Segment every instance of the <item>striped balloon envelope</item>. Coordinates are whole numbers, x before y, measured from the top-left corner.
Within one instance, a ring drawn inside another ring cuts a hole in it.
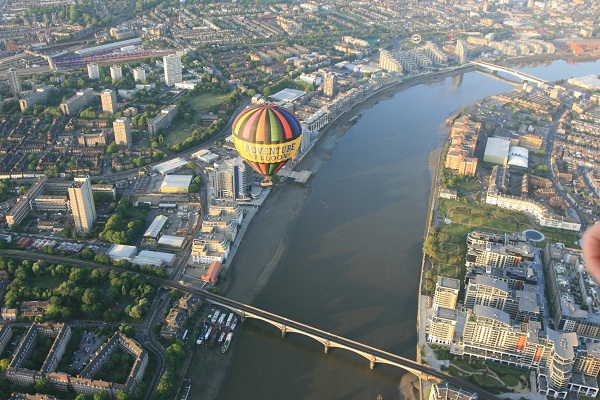
[[[265,181],[269,182],[274,174],[296,153],[300,146],[302,130],[300,122],[293,112],[283,107],[270,104],[263,104],[256,106],[250,107],[240,113],[232,125],[232,133],[234,144],[241,157],[256,171],[265,177]]]

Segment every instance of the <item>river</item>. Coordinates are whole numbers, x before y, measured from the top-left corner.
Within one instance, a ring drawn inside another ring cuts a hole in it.
[[[427,214],[431,182],[430,154],[443,143],[448,133],[443,121],[451,112],[491,95],[511,90],[511,85],[471,71],[460,77],[451,77],[398,92],[364,110],[356,124],[330,130],[298,168],[315,171],[306,187],[291,185],[272,194],[249,228],[235,260],[236,278],[227,296],[339,335],[414,359],[417,340],[416,331],[417,297],[422,255],[421,250]],[[381,394],[385,400],[402,398],[410,389],[399,384],[404,372],[393,367],[379,365],[371,372],[366,359],[336,348],[325,355],[320,344],[302,336],[288,334],[284,340],[274,327],[248,319],[238,330],[228,357],[231,361],[217,398],[221,400],[340,399],[375,399]],[[600,72],[600,62],[581,62],[576,65],[555,61],[546,66],[526,67],[522,71],[550,80]],[[268,243],[280,244],[275,255],[266,255],[263,248]],[[189,400],[210,398],[195,386]],[[283,240],[277,226],[283,226]],[[201,357],[192,363],[203,363]]]

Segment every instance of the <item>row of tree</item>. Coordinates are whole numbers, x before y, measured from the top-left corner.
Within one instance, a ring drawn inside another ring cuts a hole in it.
[[[118,321],[127,316],[137,319],[143,317],[147,311],[155,292],[153,284],[144,276],[101,269],[90,269],[50,263],[40,260],[33,262],[26,260],[19,263],[13,259],[0,258],[0,269],[7,270],[12,277],[12,282],[7,288],[5,303],[7,307],[15,307],[25,300],[42,300],[49,301],[49,306],[41,320],[67,320],[79,318],[97,320]]]

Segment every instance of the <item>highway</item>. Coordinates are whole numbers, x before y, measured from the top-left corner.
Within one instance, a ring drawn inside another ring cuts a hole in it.
[[[378,358],[390,361],[450,383],[455,386],[471,392],[476,392],[481,399],[495,400],[499,399],[494,395],[481,389],[470,383],[448,375],[427,365],[420,364],[415,361],[357,342],[266,311],[196,288],[161,278],[146,276],[152,281],[166,288],[172,288],[200,296],[210,302],[222,305],[226,307],[257,315],[263,318],[268,319],[278,324],[299,330],[329,341],[338,343],[344,346],[355,349],[364,353],[368,353]],[[111,267],[94,262],[38,253],[15,250],[0,250],[0,254],[10,257],[35,261],[39,259],[54,262],[96,269],[101,268],[114,270],[122,272],[133,272],[120,268]],[[148,334],[146,331],[146,339]]]

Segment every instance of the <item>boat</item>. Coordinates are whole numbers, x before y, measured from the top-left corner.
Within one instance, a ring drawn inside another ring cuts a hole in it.
[[[231,325],[231,324],[233,317],[234,314],[233,313],[229,313],[229,315],[227,319],[226,326],[227,327],[229,328]]]
[[[207,320],[211,320],[212,316],[213,316],[216,309],[215,307],[211,307],[211,308],[207,316]]]
[[[196,345],[200,345],[202,344],[204,339],[204,335],[202,334],[197,338],[196,343]]]
[[[220,344],[224,342],[223,341],[226,335],[226,333],[227,332],[223,331],[220,336],[218,340],[219,345]]]
[[[222,324],[224,323],[227,316],[225,313],[223,313],[218,320],[218,324],[220,325],[224,325]]]
[[[213,328],[211,327],[210,326],[204,336],[204,340],[208,340],[208,339],[210,336]]]
[[[222,353],[225,353],[228,349],[230,345],[232,338],[233,334],[234,333],[230,332],[228,333],[222,348]]]
[[[233,317],[230,327],[230,329],[232,332],[235,328],[237,324],[238,320],[238,318],[237,317]]]
[[[211,319],[211,323],[215,324],[216,323],[218,319],[220,314],[220,310],[217,309],[213,315]]]

